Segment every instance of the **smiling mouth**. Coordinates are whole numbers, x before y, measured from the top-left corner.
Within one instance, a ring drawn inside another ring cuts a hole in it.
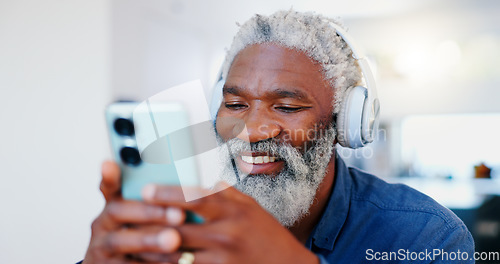
[[[284,168],[285,162],[277,157],[270,155],[267,153],[241,153],[236,159],[236,163],[240,170],[244,173],[249,175],[258,174],[273,175],[277,175]]]
[[[263,164],[276,162],[278,159],[277,157],[271,156],[253,156],[241,155],[241,157],[242,161],[243,161],[250,164]]]

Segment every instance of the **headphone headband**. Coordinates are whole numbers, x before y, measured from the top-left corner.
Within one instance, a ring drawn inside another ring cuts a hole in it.
[[[369,97],[373,98],[377,98],[376,91],[376,85],[375,80],[367,59],[362,52],[357,46],[350,35],[341,27],[333,22],[328,21],[330,26],[335,29],[336,32],[349,47],[351,50],[353,58],[357,61],[358,65],[359,66],[365,81],[366,87],[369,91]]]

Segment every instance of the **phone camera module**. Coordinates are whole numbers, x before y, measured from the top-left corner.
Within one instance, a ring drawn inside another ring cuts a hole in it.
[[[120,156],[124,164],[135,166],[139,165],[141,162],[141,158],[138,150],[134,148],[130,147],[123,147],[120,151]]]
[[[131,120],[122,118],[118,118],[120,119],[116,119],[114,123],[114,128],[116,132],[120,135],[125,136],[130,136],[134,135],[135,131],[134,130],[134,126]]]

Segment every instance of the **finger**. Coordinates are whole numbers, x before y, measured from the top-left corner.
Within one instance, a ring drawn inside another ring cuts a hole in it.
[[[115,225],[128,224],[160,224],[172,226],[177,226],[185,222],[186,216],[185,212],[179,208],[175,207],[163,207],[144,203],[136,201],[123,201],[110,202],[106,207],[105,212],[110,221],[115,223]]]
[[[179,258],[181,253],[176,252],[168,254],[160,253],[154,253],[148,252],[146,253],[142,253],[134,254],[134,258],[143,262],[150,263],[176,263]]]
[[[104,249],[112,254],[130,254],[146,252],[171,253],[176,251],[179,247],[181,243],[181,238],[179,234],[175,229],[168,228],[163,230],[160,232],[154,232],[135,229],[125,229],[112,233],[105,238],[102,245]]]
[[[248,195],[244,194],[240,191],[231,185],[224,181],[220,181],[213,187],[214,191],[218,193],[221,196],[235,200],[243,202],[248,202],[251,200]]]
[[[115,162],[111,161],[105,161],[102,165],[101,171],[102,175],[102,181],[101,179],[100,189],[104,196],[107,202],[111,199],[120,197],[120,168]]]
[[[181,237],[182,244],[182,248],[191,249],[206,249],[220,244],[218,240],[223,240],[224,234],[218,230],[215,230],[211,224],[197,225],[191,224],[187,224],[178,227],[177,230]]]
[[[148,185],[143,188],[142,192],[142,196],[144,200],[149,202],[163,204],[168,204],[186,202],[186,197],[195,197],[199,199],[190,199],[193,203],[200,199],[211,196],[216,197],[218,196],[214,194],[220,193],[224,196],[243,196],[245,195],[227,183],[222,181],[215,185],[212,189],[208,189],[197,187],[187,187],[163,185]]]
[[[241,212],[240,208],[249,208],[260,207],[260,205],[251,197],[241,192],[232,186],[225,182],[220,182],[210,191],[214,191],[215,193],[198,200],[193,201],[186,209],[200,215],[206,220],[211,221],[222,219],[229,216],[239,215]]]
[[[237,213],[239,212],[232,209],[244,206],[258,206],[254,199],[242,193],[233,187],[223,182],[216,186],[217,190],[223,190],[214,194],[213,191],[197,187],[188,187],[157,185],[148,185],[143,190],[143,198],[145,202],[165,206],[175,206],[186,210],[191,211],[200,216],[206,221],[212,221],[218,219],[223,218],[229,214]],[[184,201],[184,195],[187,191],[202,198],[187,202]]]
[[[232,187],[232,185],[231,185],[225,181],[220,181],[218,182],[217,182],[213,188],[215,192],[218,192],[226,190],[228,188]]]
[[[86,255],[84,260],[81,262],[84,264],[100,263],[113,264],[135,264],[144,263],[139,259],[132,256],[131,254],[113,255],[108,252],[103,252],[102,249],[97,250],[99,251],[94,250],[92,254],[88,251]]]
[[[225,263],[239,263],[239,261],[230,258],[230,254],[228,252],[217,250],[201,250],[203,251],[188,252],[184,252],[175,254],[176,261],[169,261],[175,263],[185,263],[202,264]],[[192,262],[181,262],[181,258],[188,260],[192,260]]]
[[[154,253],[146,252],[148,253],[143,253],[129,254],[125,255],[126,260],[130,261],[132,262],[126,262],[127,264],[130,263],[139,263],[160,264],[174,264],[174,263],[166,261],[164,255],[168,255],[165,253]]]
[[[182,252],[178,251],[173,253],[167,254],[147,253],[137,254],[138,259],[142,260],[148,263],[151,262],[158,263],[156,262],[177,263],[191,263],[196,264],[211,263],[209,264],[216,263],[229,263],[227,262],[223,262],[213,261],[221,258],[214,258],[213,254],[210,254],[203,251],[199,251],[193,252],[186,251]],[[180,261],[182,257],[183,261]]]
[[[179,186],[159,185],[148,185],[143,188],[142,193],[143,199],[148,202],[157,204],[166,205],[179,204],[186,203],[186,197],[198,197],[203,198],[208,196],[213,193],[209,190],[197,187],[183,187]],[[198,200],[193,200],[194,203]]]
[[[180,235],[182,244],[181,248],[196,250],[198,249],[211,250],[219,248],[233,248],[237,246],[237,242],[243,239],[240,227],[232,225],[222,221],[214,223],[200,225],[192,224],[187,224],[177,227],[176,228]]]
[[[181,208],[185,210],[191,211],[200,216],[205,220],[209,221],[218,217],[224,211],[223,200],[216,199],[215,194],[211,194],[211,191],[205,189],[193,187],[189,188],[176,186],[152,185],[147,185],[143,191],[143,200],[152,204],[163,206],[173,206]],[[191,192],[197,192],[198,195],[208,195],[204,197],[193,201],[187,202],[184,201],[183,194],[187,188]]]

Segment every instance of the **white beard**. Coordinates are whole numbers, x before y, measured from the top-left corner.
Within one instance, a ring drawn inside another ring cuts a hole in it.
[[[316,140],[313,141],[313,146],[303,154],[289,144],[277,143],[271,140],[264,142],[260,142],[251,147],[249,143],[238,139],[232,139],[226,142],[229,148],[220,148],[226,150],[224,155],[226,156],[224,174],[223,178],[234,179],[236,173],[238,173],[239,181],[235,184],[235,188],[252,197],[265,209],[270,213],[285,227],[290,227],[309,213],[309,210],[314,201],[318,187],[325,177],[327,166],[330,161],[334,148],[335,130],[330,127]],[[277,176],[271,177],[268,175],[251,175],[247,176],[238,169],[233,166],[234,158],[230,153],[240,153],[244,151],[268,152],[269,155],[276,156],[285,162],[285,167]]]

